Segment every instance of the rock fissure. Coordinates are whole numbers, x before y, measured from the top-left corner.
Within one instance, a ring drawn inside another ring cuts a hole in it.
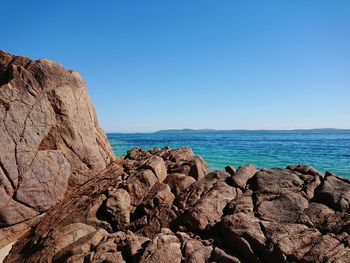
[[[13,191],[14,189],[15,191],[16,187],[9,174],[9,173],[1,160],[1,157],[0,159],[0,168],[3,172],[3,173],[6,177],[6,178],[9,182],[12,188]]]
[[[8,111],[10,107],[10,103],[6,101],[5,100],[0,98],[0,103],[5,109],[5,111]]]
[[[66,140],[62,135],[61,138],[64,143],[69,150],[82,162],[80,163],[83,163],[86,167],[87,168],[89,169],[90,168],[86,162],[86,160],[82,159],[77,153],[74,149]]]

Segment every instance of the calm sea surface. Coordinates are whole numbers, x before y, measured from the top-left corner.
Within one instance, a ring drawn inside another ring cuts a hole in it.
[[[117,156],[125,155],[128,149],[135,147],[139,147],[147,149],[158,147],[170,146],[172,148],[183,146],[191,147],[196,155],[202,156],[209,165],[210,170],[218,169],[222,169],[227,165],[233,165],[237,167],[244,164],[251,163],[258,167],[284,167],[290,164],[304,163],[313,166],[321,172],[328,170],[335,172],[340,176],[350,178],[350,130],[340,131],[308,131],[304,132],[298,131],[236,131],[224,132],[220,131],[216,132],[175,133],[123,134],[107,134],[108,138]]]

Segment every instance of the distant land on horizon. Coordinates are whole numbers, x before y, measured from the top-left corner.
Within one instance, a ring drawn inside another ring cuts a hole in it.
[[[231,129],[227,130],[217,129],[193,129],[185,128],[183,129],[168,129],[160,130],[152,132],[106,132],[109,134],[154,134],[175,133],[200,133],[221,132],[350,132],[350,129],[330,128],[321,128],[299,129]]]

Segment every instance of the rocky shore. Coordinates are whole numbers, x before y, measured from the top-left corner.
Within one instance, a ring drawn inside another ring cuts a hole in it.
[[[303,165],[292,165],[285,168],[262,169],[249,164],[241,167],[226,166],[225,170],[209,171],[204,160],[185,147],[174,149],[169,148],[148,150],[135,148],[129,150],[126,156],[116,159],[103,131],[99,127],[95,113],[87,94],[85,83],[78,74],[48,60],[33,60],[0,52],[0,249],[16,241],[4,262],[238,262],[350,262],[350,181],[339,177],[328,171],[324,176],[311,167]]]

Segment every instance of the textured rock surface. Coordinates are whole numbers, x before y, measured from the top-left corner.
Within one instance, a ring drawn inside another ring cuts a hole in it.
[[[244,176],[244,184],[238,185],[231,180],[241,168],[232,174],[222,171],[214,171],[196,180],[187,169],[182,170],[177,167],[195,167],[197,159],[188,148],[173,149],[165,148],[151,150],[131,149],[124,158],[114,162],[105,170],[73,192],[41,219],[31,232],[21,238],[13,247],[5,262],[178,262],[350,262],[350,216],[346,201],[350,183],[329,173],[324,177],[312,168],[304,166],[299,166],[283,169],[259,169],[249,166],[249,176]]]
[[[89,100],[84,82],[77,72],[66,70],[59,65],[48,60],[43,59],[35,61],[25,57],[16,56],[0,51],[0,228],[0,240],[12,241],[10,237],[6,234],[15,228],[17,233],[21,232],[21,227],[26,228],[27,224],[20,224],[49,209],[63,199],[67,189],[73,189],[84,183],[106,167],[115,158],[104,133],[99,127],[94,110]]]

